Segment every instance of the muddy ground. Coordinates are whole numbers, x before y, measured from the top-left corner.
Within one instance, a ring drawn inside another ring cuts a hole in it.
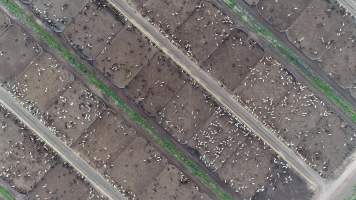
[[[112,163],[123,150],[135,139],[136,135],[136,130],[134,129],[118,114],[108,111],[103,114],[102,118],[96,120],[81,136],[75,143],[72,148],[79,153],[87,162],[97,169],[104,173],[110,168]]]
[[[50,25],[55,30],[60,32],[64,30],[64,26],[68,25],[77,15],[90,0],[65,0],[61,1],[41,0],[32,0],[30,4],[32,11]]]
[[[141,14],[164,34],[171,39],[173,43],[184,51],[188,56],[192,56],[200,63],[207,59],[212,52],[229,36],[231,27],[233,29],[233,24],[229,17],[209,2],[204,0],[198,0],[190,1],[182,0],[172,3],[165,0],[130,0],[129,3],[138,10]]]
[[[345,35],[344,40],[340,45],[335,45],[330,49],[323,55],[322,60],[320,67],[342,87],[346,89],[350,89],[351,88],[356,87],[356,59],[354,55],[356,55],[356,43],[355,41],[356,35]]]
[[[264,51],[253,39],[249,38],[249,35],[243,31],[238,29],[234,29],[231,33],[228,39],[223,42],[211,55],[201,66],[203,69],[209,73],[221,83],[224,87],[230,91],[234,91],[241,83],[250,71],[255,64],[263,57]]]
[[[254,68],[244,81],[243,85],[235,91],[241,102],[245,105],[262,121],[267,125],[273,128],[292,148],[306,159],[322,176],[330,178],[335,175],[333,173],[351,151],[354,145],[354,130],[338,116],[334,113],[317,97],[305,86],[296,81],[278,62],[270,58],[266,58]]]
[[[75,170],[66,164],[60,162],[59,164],[55,165],[27,196],[29,200],[48,199],[61,199],[65,200],[69,199],[74,200],[106,200],[107,198],[99,194],[86,182],[83,179]]]
[[[97,68],[103,72],[105,76],[113,82],[117,87],[122,88],[126,87],[127,85],[146,64],[147,66],[149,59],[158,51],[151,44],[149,40],[142,35],[138,30],[130,25],[128,25],[121,31],[117,35],[111,43],[110,47],[103,50],[97,58]]]
[[[168,164],[165,168],[161,170],[161,173],[157,175],[145,190],[139,196],[138,194],[138,199],[147,200],[166,199],[185,200],[189,199],[190,200],[211,200],[206,194],[200,192],[198,187],[178,169],[175,166]]]
[[[138,105],[143,107],[147,112],[151,116],[158,116],[158,114],[172,98],[174,98],[176,94],[182,87],[185,83],[187,79],[186,75],[180,71],[173,61],[166,56],[162,53],[158,52],[149,62],[147,66],[143,67],[143,68],[127,86],[127,92],[128,96],[132,98]]]
[[[59,96],[52,106],[51,106],[47,112],[48,122],[50,126],[54,126],[58,132],[58,136],[70,146],[75,140],[79,138],[83,131],[85,131],[96,119],[101,117],[102,113],[106,110],[106,105],[88,89],[84,85],[78,81],[74,81],[63,94]]]
[[[32,37],[26,34],[20,27],[13,25],[7,29],[5,33],[0,36],[0,61],[1,65],[0,70],[0,81],[2,82],[11,79],[15,75],[22,72],[31,61],[35,59],[39,55],[40,55],[42,51]]]
[[[166,34],[173,34],[178,27],[184,24],[187,19],[191,16],[196,8],[199,7],[201,0],[186,0],[178,1],[156,0],[143,0],[137,7],[144,17],[146,17],[158,27],[159,27],[162,32]]]
[[[73,22],[65,28],[64,34],[70,44],[87,59],[94,60],[98,55],[112,40],[120,30],[124,27],[123,23],[119,21],[104,7],[93,2],[87,4],[73,20]]]
[[[9,81],[9,87],[12,93],[17,94],[15,95],[23,101],[30,101],[34,103],[42,112],[46,111],[54,102],[58,97],[61,94],[68,88],[70,84],[74,79],[74,75],[65,69],[63,65],[59,62],[51,55],[47,53],[43,53],[39,57],[32,61],[30,65],[26,67],[24,71],[16,75],[13,80]]]
[[[343,22],[347,17],[343,15],[341,10],[330,3],[324,0],[313,0],[288,30],[287,33],[288,39],[307,56],[311,59],[316,60],[320,59],[323,54],[327,51],[334,42],[338,40],[340,36],[339,33],[343,28]]]
[[[113,180],[121,185],[125,185],[127,189],[131,191],[135,194],[139,194],[143,192],[144,188],[162,171],[164,167],[167,163],[167,160],[158,153],[156,149],[144,139],[140,137],[136,137],[135,140],[122,151],[113,163],[112,167],[108,173]]]
[[[0,121],[1,125],[0,130],[0,138],[1,136],[0,145],[0,160],[1,162],[0,177],[8,182],[15,187],[16,190],[22,193],[30,192],[35,185],[46,173],[54,163],[56,159],[56,157],[49,148],[45,146],[34,136],[32,132],[28,130],[25,126],[4,108],[0,106]]]
[[[214,112],[216,108],[214,104],[207,98],[201,89],[190,84],[186,84],[176,95],[176,97],[170,100],[162,110],[158,119],[158,123],[162,125],[169,133],[181,143],[186,144],[188,139],[192,137],[199,126],[207,120]]]
[[[312,1],[308,0],[295,0],[291,1],[283,0],[278,1],[272,0],[260,0],[258,4],[257,5],[257,9],[264,19],[272,25],[272,27],[279,31],[284,31],[288,29],[301,14],[304,10],[310,3]]]
[[[211,3],[203,1],[186,21],[182,26],[178,27],[177,31],[174,34],[174,41],[189,55],[193,57],[200,63],[207,59],[214,50],[218,48],[229,35],[231,31],[233,25],[231,20],[221,11],[213,5]]]
[[[342,87],[346,89],[352,88],[356,86],[356,67],[355,63],[356,43],[356,26],[353,19],[349,16],[343,17],[342,27],[338,31],[338,38],[324,54],[321,59],[320,67],[333,79]]]

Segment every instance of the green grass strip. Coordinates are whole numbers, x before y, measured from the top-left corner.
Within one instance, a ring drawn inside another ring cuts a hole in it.
[[[356,200],[356,186],[354,186],[353,189],[353,193],[351,198],[344,198],[344,200]]]
[[[5,200],[16,200],[14,196],[12,195],[10,191],[9,191],[5,188],[1,186],[0,187],[0,197],[4,199]]]
[[[292,64],[297,67],[296,69],[303,74],[306,79],[310,82],[312,86],[320,91],[325,95],[328,100],[332,102],[351,118],[352,122],[356,123],[356,111],[353,107],[352,104],[342,97],[337,95],[335,91],[330,84],[320,78],[320,77],[313,74],[310,67],[299,58],[299,56],[294,53],[293,50],[289,49],[285,43],[277,38],[278,37],[256,19],[245,9],[235,0],[224,0],[225,4],[230,8],[235,15],[239,17],[242,22],[244,23],[254,32],[261,38],[265,40],[269,45],[277,50],[281,56],[288,60]]]
[[[41,39],[44,42],[51,48],[55,49],[65,60],[72,64],[73,67],[83,75],[84,75],[89,82],[94,85],[105,95],[114,101],[117,107],[127,114],[129,118],[143,128],[150,137],[163,149],[177,160],[181,164],[204,185],[220,199],[223,200],[231,200],[234,198],[218,184],[201,168],[197,162],[192,160],[175,146],[171,139],[161,137],[145,118],[131,108],[108,86],[98,79],[94,73],[89,71],[85,65],[73,54],[67,49],[49,32],[34,20],[34,18],[26,14],[26,12],[17,4],[12,0],[0,0],[0,3],[14,16],[25,25],[32,29]]]

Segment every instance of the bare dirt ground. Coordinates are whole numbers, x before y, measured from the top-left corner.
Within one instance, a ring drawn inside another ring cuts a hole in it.
[[[343,29],[343,21],[348,17],[344,15],[342,10],[334,5],[324,0],[313,0],[288,30],[287,33],[288,39],[307,56],[312,59],[320,59],[323,54],[330,48],[333,43],[339,39],[340,33]]]
[[[112,167],[112,163],[123,150],[131,143],[132,143],[136,136],[136,130],[134,129],[118,114],[109,111],[104,113],[102,118],[96,120],[82,135],[72,147],[79,153],[81,157],[85,159],[94,167],[99,170],[103,173],[107,173],[107,170]]]
[[[206,194],[200,192],[198,187],[181,172],[175,166],[168,164],[165,168],[161,170],[161,173],[157,175],[144,191],[144,192],[138,195],[138,199],[143,200],[155,200],[160,199],[171,200],[211,200]]]
[[[307,88],[303,85],[297,82],[281,65],[270,59],[265,59],[252,70],[250,75],[244,80],[244,84],[236,91],[239,98],[242,103],[248,106],[251,111],[261,120],[267,125],[271,127],[297,152],[306,158],[307,162],[323,176],[329,178],[334,175],[335,169],[340,166],[346,157],[352,151],[354,144],[353,130],[334,113],[329,110],[320,99],[319,99]]]
[[[151,22],[160,28],[160,30],[167,34],[173,34],[177,27],[181,26],[192,14],[196,8],[200,5],[201,0],[184,0],[180,1],[158,0],[143,0],[141,4],[137,8],[141,11],[142,15],[150,19]]]
[[[51,55],[47,53],[43,53],[39,57],[32,62],[22,73],[17,74],[14,80],[10,80],[10,88],[11,92],[24,101],[28,100],[32,102],[43,112],[47,110],[58,96],[66,90],[70,83],[74,80],[74,76],[69,72]]]
[[[41,18],[45,20],[48,24],[56,26],[60,32],[64,29],[64,25],[66,25],[70,23],[73,19],[82,9],[89,1],[90,0],[64,0],[60,1],[42,0],[32,0],[31,5],[33,12],[40,16]]]
[[[215,171],[221,168],[232,155],[237,147],[239,142],[237,141],[240,133],[245,132],[239,128],[237,124],[234,124],[234,121],[230,119],[226,112],[221,111],[219,112],[215,112],[205,123],[200,126],[198,130],[194,132],[194,136],[188,140],[188,145],[196,149],[200,153],[202,161],[210,168]]]
[[[0,37],[0,61],[1,65],[0,70],[0,81],[4,81],[10,79],[15,75],[23,71],[26,66],[37,56],[41,53],[41,51],[35,41],[20,28],[20,27],[13,25]]]
[[[262,58],[264,53],[262,48],[243,31],[238,29],[234,29],[231,33],[228,39],[223,42],[218,49],[217,48],[205,62],[201,65],[204,70],[208,72],[214,77],[218,80],[230,91],[234,91],[238,87],[245,77],[250,71],[254,65],[258,63],[261,58]]]
[[[224,164],[217,172],[221,178],[237,192],[241,194],[244,200],[252,198],[255,194],[262,190],[266,184],[266,179],[270,172],[272,166],[273,152],[266,146],[262,143],[258,141],[256,137],[251,134],[238,131],[233,142],[235,143],[234,147],[233,154],[228,157]]]
[[[335,49],[331,49],[326,52],[322,58],[321,66],[323,67],[323,70],[327,72],[338,84],[344,88],[350,88],[356,86],[356,59],[354,55],[356,54],[356,46],[355,42],[349,41],[344,47]]]
[[[68,144],[71,145],[96,119],[101,117],[102,113],[106,110],[106,105],[97,97],[82,84],[78,81],[74,81],[65,92],[61,95],[59,97],[47,112],[48,112],[48,120],[50,125],[55,127],[58,131],[58,136],[64,141]]]
[[[218,174],[233,188],[242,195],[244,200],[251,199],[265,199],[276,200],[289,199],[302,200],[311,199],[312,193],[307,184],[302,180],[281,160],[274,154],[274,152],[260,142],[256,140],[255,136],[251,135],[241,137],[240,144],[234,153],[222,168],[218,170]]]
[[[268,108],[264,104],[272,106],[278,104],[281,98],[285,96],[291,88],[291,86],[284,84],[284,80],[280,78],[280,68],[275,65],[267,59],[263,59],[252,69],[250,73],[236,90],[235,92],[241,101],[248,105],[252,111],[260,116],[260,121],[269,118],[261,113],[268,113]]]
[[[309,161],[314,168],[323,176],[328,176],[332,175],[336,168],[341,165],[344,160],[354,147],[354,131],[334,113],[330,113],[320,100],[316,97],[307,89],[302,91],[298,91],[294,94],[291,94],[284,99],[276,109],[275,115],[279,117],[275,124],[279,128],[281,136],[290,143],[293,149],[294,149]]]
[[[52,168],[47,174],[36,186],[29,194],[28,197],[29,200],[47,199],[56,200],[54,199],[71,200],[106,200],[106,198],[97,193],[94,189],[89,186],[89,184],[85,182],[77,172],[66,164],[60,163]]]
[[[92,2],[87,4],[74,19],[72,23],[66,28],[64,32],[65,36],[70,44],[86,58],[90,60],[94,60],[99,53],[109,44],[116,35],[124,26],[121,22],[116,19],[107,9],[104,5],[101,5],[97,3]]]
[[[312,1],[308,0],[292,0],[294,1],[282,0],[278,1],[274,0],[261,0],[258,4],[257,8],[259,13],[263,16],[264,19],[272,25],[272,27],[279,31],[282,31],[287,30],[300,15],[309,4]]]
[[[273,166],[270,173],[266,179],[266,185],[257,193],[253,196],[252,200],[283,200],[287,199],[294,200],[303,200],[312,199],[313,194],[312,192],[301,178],[294,173],[294,172],[287,168],[283,162],[275,158],[273,160]]]
[[[128,25],[118,34],[112,42],[110,46],[102,51],[97,58],[97,65],[98,69],[104,73],[106,77],[110,79],[117,87],[122,88],[126,87],[129,82],[135,77],[144,66],[148,64],[149,61],[157,51],[151,44],[149,40],[143,36],[140,32],[130,25]]]
[[[354,55],[356,55],[356,25],[351,17],[347,17],[343,22],[342,30],[338,32],[339,36],[338,40],[334,42],[330,49],[328,49],[321,59],[320,67],[334,79],[341,87],[346,88],[351,88],[356,86],[356,59]]]
[[[174,40],[189,56],[193,56],[198,62],[202,62],[208,58],[210,54],[222,44],[225,39],[229,36],[232,25],[232,21],[221,11],[210,3],[208,2],[202,2],[195,10],[185,23],[177,28],[177,30],[174,34]]]
[[[186,75],[180,71],[173,61],[166,57],[163,53],[159,52],[149,61],[148,65],[144,67],[130,83],[127,87],[127,93],[138,105],[143,107],[146,112],[151,116],[158,116],[158,112],[162,110],[165,105],[172,99],[185,83]]]
[[[158,121],[169,133],[181,143],[186,144],[189,138],[190,138],[194,135],[194,131],[203,123],[214,113],[215,109],[215,105],[207,98],[201,89],[190,84],[186,84],[176,95],[163,109],[160,114]]]
[[[128,3],[138,10],[144,17],[161,31],[161,33],[170,38],[175,45],[183,50],[187,55],[192,56],[198,60],[198,62],[202,62],[207,59],[210,54],[227,38],[232,27],[232,21],[217,8],[207,1],[201,0],[188,1],[184,0],[171,2],[164,0],[128,0]]]
[[[0,121],[1,125],[0,130],[0,161],[1,165],[0,173],[0,177],[8,182],[15,187],[16,190],[22,193],[25,193],[31,190],[35,185],[46,173],[54,163],[56,159],[54,154],[45,146],[13,116],[8,111],[1,107],[0,108]]]
[[[159,154],[155,148],[144,139],[140,137],[136,137],[134,141],[122,152],[112,164],[112,166],[108,173],[113,180],[126,188],[131,191],[135,194],[139,194],[143,192],[145,187],[147,187],[154,178],[158,176],[167,164],[167,160]]]

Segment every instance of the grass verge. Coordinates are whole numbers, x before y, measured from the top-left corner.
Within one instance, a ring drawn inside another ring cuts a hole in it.
[[[288,48],[286,44],[278,39],[271,31],[259,22],[246,10],[234,0],[224,0],[225,4],[230,8],[235,15],[239,17],[242,22],[244,23],[254,32],[261,38],[278,51],[278,53],[292,64],[297,67],[296,69],[309,81],[312,86],[322,92],[325,97],[331,102],[333,103],[348,116],[350,117],[352,122],[356,124],[356,111],[352,104],[342,97],[337,94],[332,86],[324,80],[312,73],[311,68],[298,57],[292,50]]]
[[[5,188],[1,186],[0,187],[0,198],[3,198],[5,200],[16,200],[14,196],[12,195],[10,191],[9,191]]]
[[[95,86],[105,95],[115,102],[117,107],[128,115],[130,119],[136,123],[145,130],[148,135],[165,151],[174,158],[188,171],[194,176],[219,199],[224,200],[231,200],[234,198],[227,192],[213,179],[204,171],[196,161],[192,160],[175,146],[175,145],[170,138],[161,137],[145,118],[131,108],[107,85],[98,79],[94,73],[88,70],[87,66],[81,62],[78,58],[67,49],[49,32],[44,28],[32,17],[26,14],[26,13],[17,3],[12,0],[0,0],[0,5],[9,12],[21,22],[39,36],[42,41],[46,43],[49,47],[53,49],[68,62],[71,63],[74,68],[84,76],[85,76],[89,83],[93,84]]]
[[[346,198],[343,200],[356,200],[356,186],[354,186],[353,189],[353,195],[352,193],[353,196],[351,198],[347,199]]]

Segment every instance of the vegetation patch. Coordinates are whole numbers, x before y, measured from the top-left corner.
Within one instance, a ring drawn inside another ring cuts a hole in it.
[[[12,195],[10,191],[9,191],[5,188],[1,186],[0,187],[0,197],[4,199],[5,200],[16,200],[14,196]]]

